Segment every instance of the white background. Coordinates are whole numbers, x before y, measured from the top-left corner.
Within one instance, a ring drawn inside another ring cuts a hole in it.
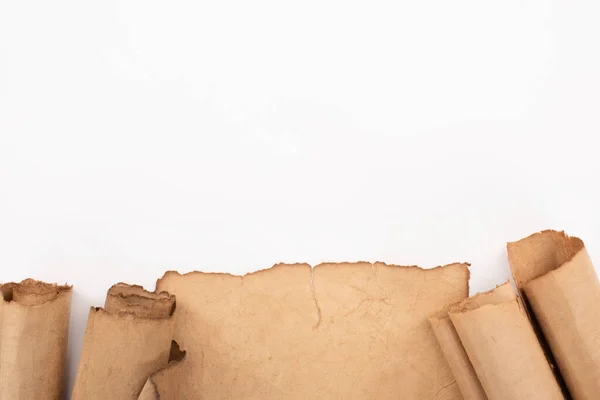
[[[166,269],[244,272],[265,268],[279,261],[373,260],[429,266],[464,260],[473,263],[471,292],[489,289],[509,277],[504,244],[545,228],[557,228],[582,237],[600,266],[599,115],[600,101],[600,2],[496,1],[237,1],[150,2],[145,1],[0,1],[0,281],[31,277],[75,285],[69,358],[70,386],[74,377],[89,307],[102,304],[107,287],[118,281],[142,284],[151,289]]]

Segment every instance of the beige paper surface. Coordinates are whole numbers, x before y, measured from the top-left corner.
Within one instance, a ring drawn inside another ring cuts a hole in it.
[[[193,377],[187,374],[185,362],[185,351],[182,352],[176,342],[172,342],[169,364],[151,375],[146,382],[139,396],[138,400],[177,400],[183,398],[184,388],[192,383]]]
[[[167,293],[153,293],[145,291],[141,287],[118,284],[109,289],[104,308],[91,308],[84,339],[84,343],[72,398],[74,400],[120,400],[137,399],[146,381],[151,374],[166,366],[168,362],[173,330],[173,314],[175,307],[175,298]]]
[[[48,284],[28,279],[20,283],[8,283],[1,286],[3,299],[0,305],[0,399],[13,400],[58,400],[62,392],[71,307],[72,287]]]
[[[459,388],[465,400],[488,400],[465,350],[451,321],[446,312],[445,315],[440,315],[429,319],[430,323]]]
[[[460,301],[468,295],[468,270],[466,264],[456,264],[428,270],[412,267],[391,266],[380,263],[320,264],[313,269],[307,264],[281,265],[241,277],[224,274],[191,273],[184,275],[169,271],[157,284],[157,290],[165,290],[177,296],[175,340],[187,351],[178,379],[190,379],[179,387],[178,399],[433,399],[438,400],[461,399],[461,395],[426,317],[447,303]],[[174,399],[172,393],[165,392],[161,398]]]
[[[517,287],[524,293],[556,361],[573,399],[597,399],[600,395],[600,284],[591,261],[582,241],[578,238],[567,236],[564,232],[544,231],[508,245],[508,257]]]
[[[172,362],[166,367],[162,368],[150,376],[144,386],[137,400],[175,400],[187,398],[181,393],[188,393],[185,389],[187,384],[183,382],[186,376],[186,370],[184,362]],[[188,398],[195,398],[190,393]]]
[[[525,312],[520,305],[509,282],[491,291],[481,294],[452,307],[449,313],[450,318],[489,400],[548,400],[564,398],[547,361]]]
[[[481,384],[448,314],[449,306],[445,308],[428,319],[430,323],[446,359],[455,378],[465,400],[487,400],[487,397]],[[515,296],[512,288],[509,283],[496,287],[496,290],[484,293],[479,293],[472,297],[452,306],[456,309],[475,309],[486,304],[496,304],[508,301],[513,300]]]

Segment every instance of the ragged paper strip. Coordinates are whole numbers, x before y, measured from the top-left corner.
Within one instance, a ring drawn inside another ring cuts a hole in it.
[[[62,392],[72,297],[72,287],[49,284],[27,279],[20,283],[8,283],[0,286],[3,298],[0,304],[0,399],[13,400],[55,400],[60,398]]]
[[[525,297],[548,343],[571,395],[575,400],[584,399],[596,399],[600,394],[600,284],[591,261],[582,241],[578,238],[567,236],[564,232],[544,231],[508,245],[508,257],[517,287]]]
[[[543,400],[564,399],[528,318],[521,306],[511,285],[508,282],[491,291],[479,294],[450,308],[449,316],[477,376],[489,400]]]
[[[177,365],[181,370],[170,378],[181,383],[177,396],[166,387],[160,398],[173,399],[430,399],[442,400],[461,399],[461,395],[427,320],[427,316],[447,303],[459,302],[468,295],[468,270],[466,264],[457,264],[426,270],[415,267],[401,267],[375,263],[318,264],[313,270],[308,264],[281,265],[241,277],[222,274],[191,273],[184,275],[169,271],[157,284],[157,290],[170,292],[177,296],[175,340],[188,352],[184,362]]]
[[[172,316],[175,308],[175,298],[167,293],[151,293],[138,286],[131,286],[121,283],[109,288],[104,308],[91,308],[86,329],[83,348],[72,398],[74,400],[136,400],[148,378],[151,374],[166,366],[169,360],[174,321]]]

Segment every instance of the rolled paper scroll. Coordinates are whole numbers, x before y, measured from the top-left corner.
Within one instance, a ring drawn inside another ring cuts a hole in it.
[[[72,287],[45,283],[28,279],[18,283],[9,283],[1,285],[2,299],[0,306],[0,399],[15,400],[58,400],[63,392],[63,385],[71,307]]]
[[[137,400],[149,376],[168,364],[173,332],[173,313],[175,309],[175,297],[165,292],[154,293],[143,290],[140,286],[132,286],[120,283],[110,288],[106,296],[105,308],[91,308],[84,339],[84,343],[72,398],[74,400]]]
[[[600,283],[587,251],[581,239],[569,236],[562,232],[548,230],[530,236],[519,241],[507,244],[508,257],[516,285],[525,298],[547,342],[572,397],[576,400],[600,398]]]
[[[454,308],[455,310],[468,309],[475,309],[487,304],[497,304],[515,299],[514,289],[508,283],[498,286],[495,290],[483,293],[479,293],[457,304],[448,305],[428,319],[431,325],[443,352],[465,400],[487,400],[488,398],[457,332],[449,316],[449,311]]]
[[[531,324],[510,283],[506,283],[493,290],[477,295],[450,308],[449,316],[488,399],[493,400],[560,400],[565,399],[549,365]]]

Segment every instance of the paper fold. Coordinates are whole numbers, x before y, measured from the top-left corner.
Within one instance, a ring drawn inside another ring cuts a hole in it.
[[[173,340],[168,365],[160,369],[151,375],[146,382],[137,400],[175,400],[184,399],[183,394],[185,391],[184,386],[190,384],[190,377],[186,375],[186,371],[185,360],[186,352],[181,350],[176,342]]]

